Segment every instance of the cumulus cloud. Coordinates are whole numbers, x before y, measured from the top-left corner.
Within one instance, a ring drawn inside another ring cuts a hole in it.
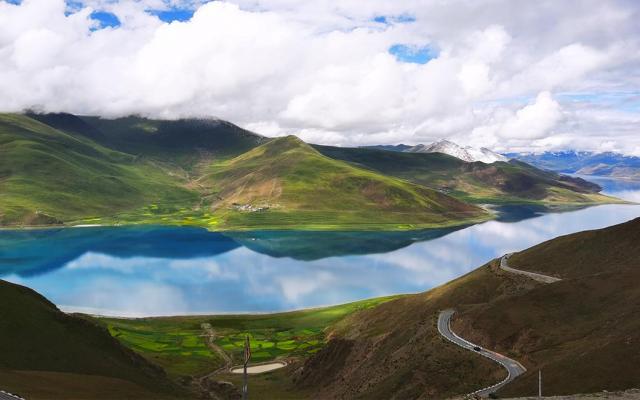
[[[506,138],[538,139],[547,136],[551,129],[555,127],[562,117],[561,108],[558,102],[554,100],[549,92],[541,92],[536,98],[534,103],[526,106],[516,112],[514,116],[508,119],[500,128],[499,135]]]
[[[0,111],[32,109],[102,115],[108,117],[136,114],[159,118],[212,117],[226,119],[269,136],[296,134],[311,142],[344,145],[426,142],[446,137],[465,143],[508,149],[600,148],[610,141],[615,149],[639,149],[640,143],[634,134],[639,108],[624,107],[577,97],[585,92],[595,95],[640,92],[640,41],[640,29],[635,22],[640,8],[634,2],[582,0],[571,2],[542,1],[516,4],[505,0],[488,3],[446,2],[423,0],[381,1],[355,1],[231,0],[208,2],[201,0],[144,0],[132,1],[88,0],[66,4],[64,0],[23,0],[18,6],[0,0]],[[430,55],[418,63],[390,52],[394,45],[412,49],[428,49]],[[188,21],[162,21],[156,11],[185,8],[195,11]],[[95,11],[113,13],[121,25],[103,27],[92,16]]]

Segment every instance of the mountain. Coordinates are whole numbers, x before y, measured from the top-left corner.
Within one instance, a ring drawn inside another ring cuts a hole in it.
[[[160,202],[174,205],[189,206],[197,201],[197,193],[187,188],[185,179],[176,174],[172,174],[153,162],[103,146],[89,137],[57,129],[24,115],[10,114],[0,114],[0,225],[51,225],[83,218],[113,214]]]
[[[226,225],[240,228],[280,226],[296,227],[331,228],[337,225],[363,228],[381,226],[391,229],[406,224],[414,227],[458,224],[484,218],[488,215],[483,210],[431,189],[389,177],[327,157],[293,135],[273,140],[235,158],[210,166],[209,171],[197,182],[214,196],[210,208]]]
[[[112,119],[89,116],[78,116],[64,113],[54,114],[31,114],[26,115],[49,126],[75,136],[85,137],[94,141],[103,146],[138,157],[146,157],[158,162],[168,163],[190,170],[204,160],[233,157],[249,150],[268,139],[262,136],[246,130],[226,121],[215,119],[198,119],[156,120],[134,116]]]
[[[0,388],[30,399],[79,398],[104,399],[125,398],[183,398],[184,393],[167,379],[163,371],[123,346],[109,334],[107,330],[84,318],[63,313],[47,300],[30,289],[0,280]]]
[[[346,398],[386,399],[391,398],[424,398],[443,399],[470,392],[502,380],[505,372],[483,357],[453,345],[438,334],[436,323],[440,310],[452,308],[456,311],[451,327],[457,334],[485,348],[495,350],[522,363],[528,371],[497,393],[501,397],[529,396],[536,393],[538,370],[542,370],[545,396],[630,389],[638,386],[637,374],[640,363],[640,321],[637,317],[637,308],[640,303],[640,289],[636,283],[640,277],[640,218],[605,229],[578,233],[557,238],[516,254],[508,260],[511,267],[559,277],[561,281],[547,284],[500,269],[497,259],[462,277],[425,293],[404,297],[352,315],[328,329],[329,343],[306,362],[296,375],[296,385],[323,399]]]
[[[559,172],[570,173],[618,178],[640,179],[640,157],[626,156],[618,153],[608,152],[599,153],[589,152],[563,151],[561,152],[546,152],[538,154],[530,153],[511,153],[506,155],[508,156],[529,163],[538,167]]]
[[[0,119],[0,140],[3,156],[0,160],[0,225],[104,224],[127,224],[196,225],[220,230],[253,228],[360,229],[405,229],[462,224],[488,218],[485,211],[424,187],[404,182],[324,157],[300,140],[293,138],[270,140],[219,120],[190,120],[162,121],[133,117],[110,120],[94,117],[81,117],[68,114],[1,114]]]
[[[554,172],[542,170],[520,161],[496,162],[489,164],[478,162],[469,163],[454,157],[440,153],[416,153],[396,152],[359,148],[345,148],[326,146],[315,146],[321,153],[332,158],[345,161],[357,166],[435,189],[465,201],[476,203],[505,204],[532,203],[544,205],[585,205],[599,203],[616,202],[620,200],[598,194],[601,188],[597,185],[581,179],[558,174]]]
[[[201,119],[166,121],[134,117],[112,119],[64,114],[0,114],[0,226],[72,225],[85,224],[114,225],[130,224],[191,225],[220,230],[256,228],[359,229],[412,229],[418,227],[448,226],[477,220],[483,212],[463,202],[568,204],[579,205],[617,201],[597,194],[599,188],[582,180],[541,171],[522,163],[468,163],[439,153],[427,154],[316,146],[317,151],[300,141],[265,138],[224,121]],[[276,157],[280,150],[290,158]],[[247,184],[240,189],[238,181]]]
[[[440,153],[447,154],[467,162],[481,162],[489,164],[499,161],[507,162],[508,158],[483,147],[479,149],[474,148],[470,146],[462,147],[448,140],[440,140],[440,141],[427,145],[420,144],[405,150],[405,152],[416,153]]]

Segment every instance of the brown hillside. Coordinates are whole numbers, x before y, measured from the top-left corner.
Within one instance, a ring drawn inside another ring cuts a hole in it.
[[[535,265],[532,260],[546,263],[548,270],[564,278],[561,282],[547,285],[500,270],[496,260],[450,283],[425,293],[401,299],[356,314],[334,328],[332,344],[306,363],[297,378],[298,386],[315,388],[319,398],[445,398],[470,392],[498,380],[505,373],[484,359],[450,344],[438,336],[435,323],[439,310],[452,307],[458,310],[453,323],[454,331],[484,347],[498,350],[522,362],[529,371],[503,390],[502,396],[533,395],[537,389],[537,369],[544,369],[545,393],[551,395],[627,389],[640,385],[640,318],[636,315],[640,309],[640,271],[638,267],[640,218],[627,223],[598,231],[578,233],[550,241],[514,256],[510,262],[512,267],[524,269],[523,265]]]

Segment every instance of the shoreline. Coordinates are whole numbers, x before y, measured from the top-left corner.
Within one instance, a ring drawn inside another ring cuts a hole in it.
[[[491,210],[487,209],[487,215],[482,217],[466,219],[448,223],[424,223],[420,224],[398,223],[343,224],[280,225],[246,226],[218,227],[214,229],[204,224],[177,224],[143,223],[130,222],[126,223],[102,224],[84,224],[36,225],[4,226],[0,226],[0,231],[20,231],[77,228],[97,228],[134,227],[173,227],[178,228],[182,227],[199,228],[212,232],[236,232],[259,231],[316,231],[373,232],[377,231],[382,232],[402,232],[459,227],[469,225],[474,225],[495,219],[497,214]]]
[[[403,297],[418,294],[421,292],[413,292],[409,293],[401,293],[383,296],[365,298],[346,302],[313,306],[276,311],[241,311],[223,312],[217,311],[209,312],[183,313],[167,315],[141,316],[126,316],[116,315],[96,314],[89,312],[73,311],[71,306],[68,308],[62,305],[55,305],[58,309],[66,314],[76,314],[87,315],[94,318],[103,319],[132,320],[164,319],[177,318],[190,318],[233,317],[242,318],[254,316],[262,316],[283,315],[309,311],[315,311],[353,304],[365,301],[374,300],[384,300],[391,301]]]
[[[484,202],[472,203],[485,210],[487,214],[478,217],[442,223],[389,223],[325,224],[290,225],[280,225],[213,227],[209,225],[193,223],[185,224],[165,224],[157,222],[150,223],[129,221],[122,223],[78,224],[70,223],[55,225],[0,225],[0,231],[18,231],[73,228],[104,228],[141,226],[156,227],[185,227],[200,228],[212,232],[282,231],[297,231],[320,232],[332,231],[341,232],[403,232],[470,226],[497,219],[499,215],[497,208],[507,206],[520,207],[539,207],[549,213],[568,211],[584,208],[609,205],[640,205],[640,203],[620,199],[616,201],[608,202],[578,203],[564,203],[520,202],[492,203]]]

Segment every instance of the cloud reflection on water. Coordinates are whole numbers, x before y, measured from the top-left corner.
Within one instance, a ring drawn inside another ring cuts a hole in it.
[[[287,256],[288,235],[260,232],[261,247],[277,253],[275,257],[230,243],[228,237],[203,231],[188,233],[201,245],[192,259],[182,250],[174,257],[169,257],[163,243],[182,231],[153,233],[144,244],[144,255],[137,255],[130,249],[125,252],[110,251],[111,247],[103,242],[99,247],[88,246],[71,260],[40,274],[20,273],[21,269],[6,270],[4,278],[33,288],[68,310],[88,311],[95,313],[135,316],[222,312],[266,312],[340,303],[375,296],[423,291],[461,275],[504,253],[520,250],[556,236],[582,230],[602,227],[625,221],[640,215],[640,206],[607,205],[570,212],[548,214],[516,222],[492,221],[440,235],[433,235],[431,240],[405,243],[406,237],[390,233],[391,250],[381,253],[378,244],[384,242],[385,234],[340,233],[339,240],[327,233],[329,244],[351,240],[351,244],[342,242],[335,255],[306,261]],[[310,243],[295,237],[292,255],[297,258],[306,247],[320,246],[323,234],[309,235]],[[51,262],[34,250],[28,269]],[[219,246],[216,237],[224,243],[223,251],[207,252],[206,245]],[[40,248],[41,240],[32,243],[20,242],[20,249]],[[84,236],[99,232],[102,241],[116,234],[87,230]],[[6,250],[4,262],[0,250],[0,267],[8,265],[11,251]],[[163,251],[154,257],[154,246],[163,247]],[[325,246],[321,253],[329,255],[331,246]],[[366,243],[372,243],[371,252],[366,249]],[[356,254],[345,254],[347,248]],[[250,240],[245,233],[242,241]],[[55,245],[64,245],[64,240]]]

